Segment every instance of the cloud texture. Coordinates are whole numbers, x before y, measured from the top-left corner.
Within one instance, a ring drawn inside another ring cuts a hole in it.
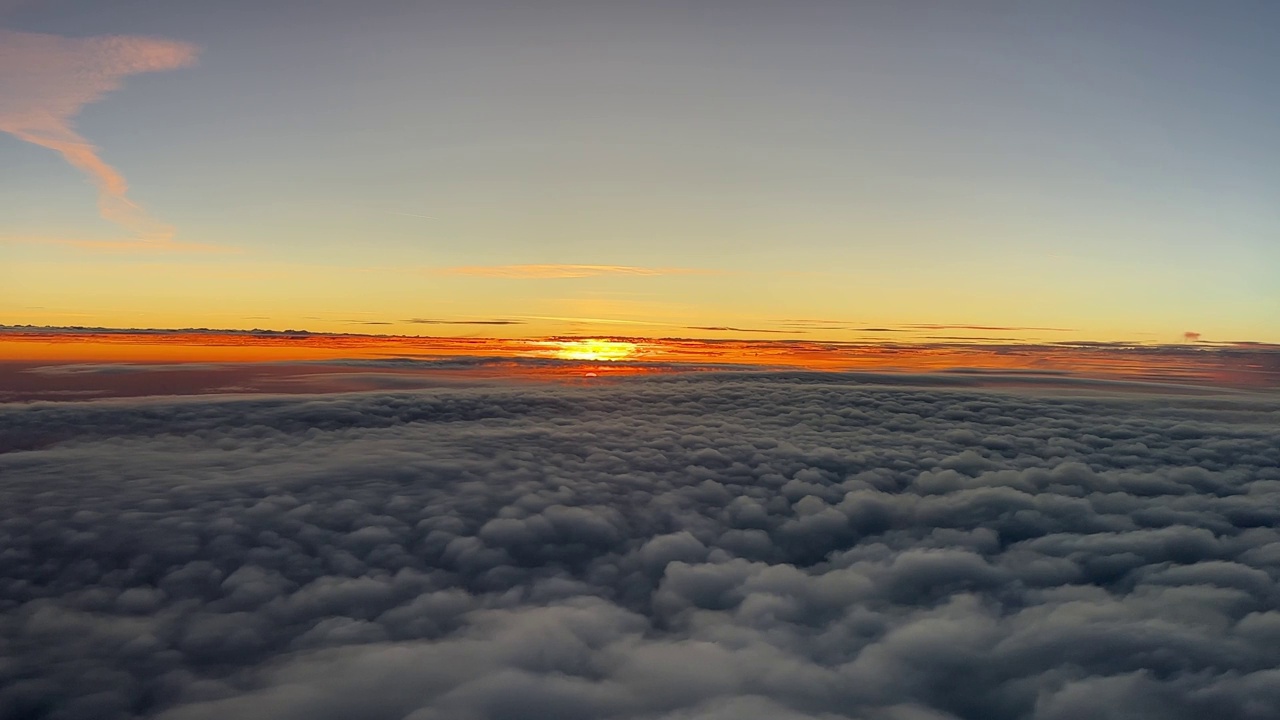
[[[99,209],[102,217],[124,228],[140,241],[166,241],[172,239],[172,229],[152,218],[127,196],[128,185],[122,175],[102,159],[97,148],[75,130],[73,120],[82,108],[118,88],[129,75],[174,69],[190,65],[196,58],[196,48],[186,43],[140,37],[118,36],[74,38],[0,30],[0,131],[56,152],[91,179],[99,191]]]
[[[404,718],[414,720],[500,718],[985,720],[1107,718],[1276,718],[1280,708],[1280,404],[1263,396],[1086,398],[1035,396],[946,387],[873,386],[821,375],[700,376],[632,381],[594,388],[520,387],[294,398],[0,405],[0,718]]]

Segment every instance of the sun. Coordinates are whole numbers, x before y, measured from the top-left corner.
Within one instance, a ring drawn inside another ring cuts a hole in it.
[[[637,349],[636,344],[629,342],[598,339],[582,339],[578,340],[558,341],[553,343],[555,357],[562,360],[611,361],[627,359],[636,353]]]

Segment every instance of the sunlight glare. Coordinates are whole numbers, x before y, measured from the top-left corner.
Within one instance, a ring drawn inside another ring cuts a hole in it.
[[[612,361],[626,359],[635,354],[637,348],[636,344],[629,342],[595,339],[583,339],[568,341],[558,341],[554,343],[556,358],[564,360]]]

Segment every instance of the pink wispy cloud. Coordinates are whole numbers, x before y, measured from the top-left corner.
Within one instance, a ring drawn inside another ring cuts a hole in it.
[[[85,174],[97,186],[100,216],[127,230],[137,243],[170,243],[174,229],[156,220],[128,197],[128,185],[122,174],[102,159],[97,147],[77,132],[73,121],[82,109],[120,86],[129,75],[175,69],[190,65],[196,60],[197,48],[187,43],[142,37],[116,36],[73,38],[0,29],[0,131],[58,153],[70,164]]]
[[[530,279],[579,278],[607,275],[634,276],[652,276],[690,274],[702,274],[707,271],[684,268],[650,268],[630,266],[578,264],[517,264],[512,265],[478,266],[463,266],[440,268],[434,271],[441,274],[497,278]]]

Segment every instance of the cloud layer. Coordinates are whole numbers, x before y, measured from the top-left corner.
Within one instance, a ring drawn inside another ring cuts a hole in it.
[[[866,718],[872,720],[1144,718],[1258,719],[1280,717],[1280,404],[1263,396],[1052,398],[960,388],[867,385],[813,374],[649,379],[593,388],[519,387],[281,399],[0,405],[0,718],[626,718]]]
[[[115,89],[130,75],[174,69],[192,64],[197,54],[194,47],[185,43],[141,37],[117,36],[74,38],[0,30],[0,131],[59,153],[69,163],[87,175],[98,189],[100,215],[125,229],[138,241],[169,241],[173,230],[151,217],[127,196],[128,186],[123,176],[103,160],[97,148],[75,130],[73,120],[82,108]]]

